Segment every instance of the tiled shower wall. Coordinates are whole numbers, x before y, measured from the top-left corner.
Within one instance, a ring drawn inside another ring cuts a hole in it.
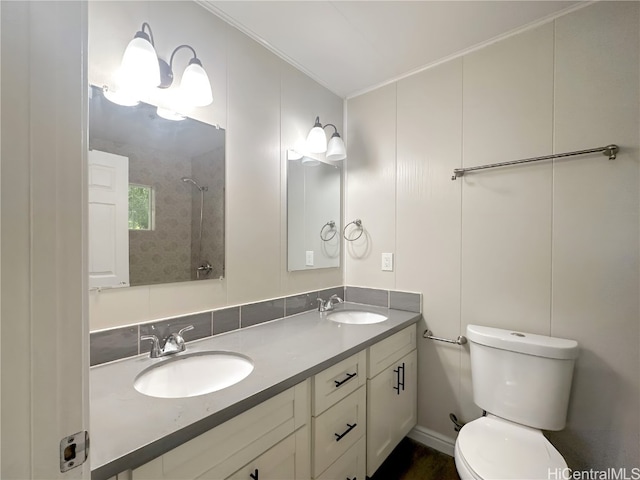
[[[223,146],[214,150],[191,159],[193,179],[199,179],[200,184],[208,188],[204,193],[204,206],[202,214],[202,251],[200,251],[200,213],[201,203],[200,192],[196,189],[192,189],[191,228],[191,280],[197,280],[197,268],[207,261],[212,267],[212,271],[208,274],[200,275],[203,279],[224,277],[224,229],[225,221],[224,216],[225,204],[224,200],[225,190],[225,151]]]
[[[335,294],[349,302],[421,313],[421,294],[415,293],[381,290],[346,286],[328,289],[316,292],[312,292],[260,302],[241,305],[195,314],[101,331],[92,332],[90,339],[91,366],[150,352],[151,342],[139,340],[142,335],[154,334],[161,339],[189,325],[193,325],[194,329],[184,333],[185,341],[192,341],[274,320],[317,309],[317,298],[326,299]]]

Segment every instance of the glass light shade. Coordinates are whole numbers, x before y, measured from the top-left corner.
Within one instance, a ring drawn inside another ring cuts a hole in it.
[[[180,86],[181,94],[184,102],[189,105],[201,107],[211,104],[213,100],[209,79],[205,70],[197,59],[193,59],[183,73]]]
[[[303,154],[294,149],[288,149],[287,152],[287,160],[292,161],[294,161],[299,160],[303,158]]]
[[[324,153],[327,149],[327,141],[325,132],[323,128],[319,126],[314,126],[309,133],[307,137],[306,144],[306,150],[311,153]]]
[[[130,91],[138,91],[157,87],[160,83],[160,71],[157,54],[152,44],[144,38],[137,36],[128,44],[123,56],[120,73],[120,87]]]
[[[304,156],[303,156],[301,160],[302,165],[307,167],[311,167],[320,165],[321,162],[318,160],[310,157]]]
[[[158,107],[156,111],[157,115],[162,118],[173,121],[181,121],[187,118],[183,115],[174,111],[166,108]]]
[[[326,153],[326,159],[331,161],[335,161],[344,160],[346,157],[346,149],[343,141],[341,137],[335,132],[329,141]]]
[[[112,90],[105,86],[103,89],[103,94],[105,98],[114,103],[123,106],[137,106],[140,102],[139,98],[133,93],[125,90]]]

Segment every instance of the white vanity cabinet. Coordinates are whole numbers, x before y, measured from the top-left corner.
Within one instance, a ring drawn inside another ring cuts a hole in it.
[[[214,480],[363,480],[373,474],[405,435],[415,426],[417,417],[417,375],[416,326],[413,324],[381,341],[327,368],[301,383],[275,396],[141,466],[117,476],[118,480],[202,479]]]
[[[411,326],[370,347],[368,357],[367,404],[367,475],[372,476],[380,465],[397,445],[417,423],[417,371],[416,326]]]
[[[309,437],[309,399],[310,381],[306,380],[197,437],[185,443],[132,471],[131,480],[194,479],[220,480],[229,478],[250,480],[257,477],[261,480],[289,478],[298,480],[310,478]]]

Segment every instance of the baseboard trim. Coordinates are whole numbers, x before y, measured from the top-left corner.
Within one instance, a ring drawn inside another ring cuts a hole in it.
[[[455,440],[427,428],[418,425],[409,432],[407,436],[411,439],[429,447],[453,457],[454,455],[454,448]]]

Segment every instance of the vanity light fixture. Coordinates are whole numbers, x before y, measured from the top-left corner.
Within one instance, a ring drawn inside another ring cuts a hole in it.
[[[120,68],[116,75],[117,89],[105,89],[106,97],[113,102],[128,106],[137,104],[138,100],[148,91],[156,88],[167,89],[172,86],[174,78],[173,65],[175,54],[182,49],[189,49],[193,55],[183,73],[180,85],[176,96],[180,105],[180,109],[210,105],[213,100],[209,78],[194,50],[191,46],[184,44],[175,48],[171,54],[169,63],[159,58],[156,52],[151,26],[145,22],[125,49]],[[183,115],[168,109],[159,109],[158,114],[164,118],[180,120]]]
[[[130,91],[142,90],[159,86],[161,81],[160,68],[151,29],[148,23],[144,22],[141,29],[128,44],[123,55],[119,74],[120,78],[121,86]],[[145,31],[145,27],[149,31],[148,35]]]
[[[346,149],[343,141],[339,134],[335,125],[331,124],[322,125],[319,120],[319,117],[316,117],[315,124],[308,134],[306,142],[306,149],[312,153],[326,153],[326,159],[332,161],[342,160],[346,158]],[[327,138],[324,129],[329,126],[334,128],[334,132],[327,145]]]

